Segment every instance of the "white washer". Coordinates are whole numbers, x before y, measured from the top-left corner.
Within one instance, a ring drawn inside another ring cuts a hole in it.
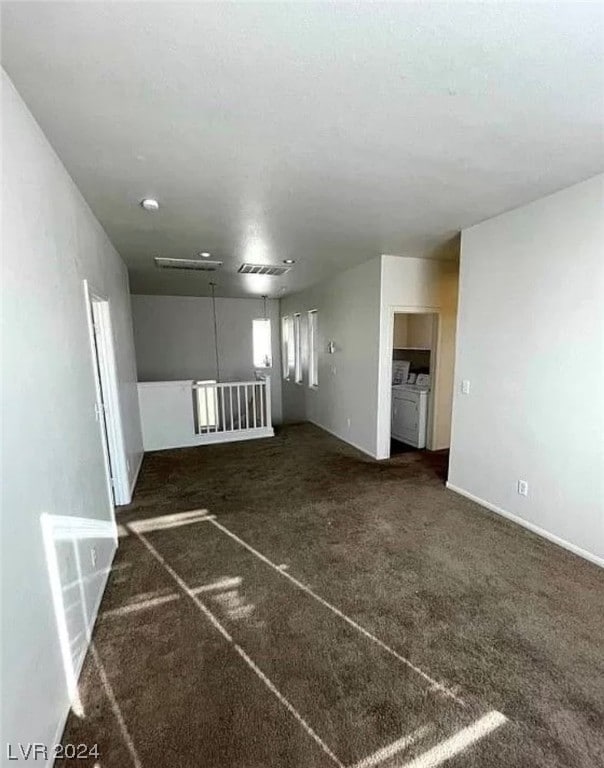
[[[392,386],[391,437],[421,449],[426,447],[426,437],[429,387],[424,385],[410,384],[401,384]]]

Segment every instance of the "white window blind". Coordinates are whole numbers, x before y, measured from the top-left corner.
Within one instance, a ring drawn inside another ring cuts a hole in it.
[[[294,379],[296,383],[302,383],[303,378],[302,367],[302,341],[301,318],[300,314],[296,314],[294,317]]]
[[[281,321],[282,325],[281,331],[282,357],[282,371],[284,379],[290,379],[290,362],[294,353],[293,346],[293,335],[292,318],[289,316],[284,316]]]
[[[309,387],[318,387],[318,314],[317,310],[312,310],[308,312],[308,336],[309,358]]]

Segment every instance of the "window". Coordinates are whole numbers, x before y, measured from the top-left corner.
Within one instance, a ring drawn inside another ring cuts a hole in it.
[[[312,310],[308,312],[308,336],[309,358],[309,387],[318,387],[318,314],[317,310]]]
[[[294,331],[294,327],[293,318],[289,318],[288,327],[288,379],[291,379],[293,375],[295,366],[295,354]]]
[[[253,319],[253,363],[255,368],[268,368],[272,367],[271,332],[270,319]]]
[[[282,318],[282,370],[284,379],[289,379],[294,363],[293,325],[291,316],[286,316]]]
[[[299,314],[294,315],[294,381],[299,384],[303,382],[302,365],[302,345],[301,322],[301,317]]]

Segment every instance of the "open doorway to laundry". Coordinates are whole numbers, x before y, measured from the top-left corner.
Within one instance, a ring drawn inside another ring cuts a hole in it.
[[[108,492],[111,507],[130,503],[130,495],[127,460],[125,452],[119,401],[118,383],[110,315],[110,305],[108,299],[92,290],[87,281],[84,281],[84,287],[90,344],[96,394],[95,413],[99,428],[103,453]]]
[[[394,319],[392,352],[390,456],[430,448],[434,409],[434,390],[438,317],[437,313],[395,312]]]

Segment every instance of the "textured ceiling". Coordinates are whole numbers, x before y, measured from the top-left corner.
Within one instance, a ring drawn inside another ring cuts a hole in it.
[[[134,292],[207,295],[209,276],[203,273],[169,273],[155,269],[152,256],[188,257],[204,249],[226,264],[216,277],[221,295],[284,294],[382,253],[433,256],[462,228],[597,173],[603,168],[604,13],[602,4],[508,3],[295,4],[167,3],[28,3],[2,4],[2,57],[4,66],[128,265]],[[236,275],[241,262],[281,263],[284,258],[295,258],[296,266],[282,279]],[[162,207],[156,215],[145,214],[137,204],[144,195],[158,197]]]

